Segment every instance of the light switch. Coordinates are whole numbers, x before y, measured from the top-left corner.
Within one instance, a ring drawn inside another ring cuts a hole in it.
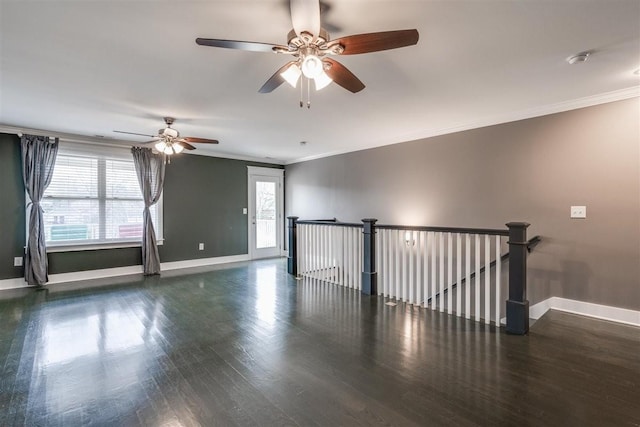
[[[586,206],[571,206],[570,217],[573,219],[586,219]]]

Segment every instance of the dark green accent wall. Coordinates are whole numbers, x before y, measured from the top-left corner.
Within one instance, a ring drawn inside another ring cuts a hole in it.
[[[135,248],[104,249],[100,250],[77,251],[63,252],[53,252],[48,254],[49,268],[49,273],[54,274],[78,271],[83,271],[108,268],[123,267],[134,265],[141,265],[141,251],[139,247]]]
[[[190,155],[175,157],[167,167],[164,188],[164,231],[165,243],[160,249],[161,261],[166,262],[190,259],[238,255],[248,253],[248,235],[247,216],[242,213],[243,208],[248,207],[247,190],[247,166],[278,167],[273,165],[236,160]],[[199,242],[205,243],[205,250],[199,252],[198,247]]]
[[[247,217],[241,210],[247,206],[247,166],[284,168],[278,165],[184,154],[173,158],[167,167],[164,190],[164,244],[160,248],[161,262],[167,262],[203,258],[248,254],[248,238]],[[14,278],[23,276],[22,267],[13,267],[13,257],[22,256],[25,243],[25,212],[24,189],[21,175],[19,138],[14,135],[0,134],[0,279]],[[54,274],[79,271],[141,265],[140,248],[123,248],[85,251],[49,253],[49,273]],[[202,242],[206,249],[200,252],[197,245]]]
[[[25,241],[25,204],[24,187],[22,181],[20,145],[18,136],[0,133],[0,279],[14,278],[22,276],[22,267],[13,267],[14,257],[23,257]]]

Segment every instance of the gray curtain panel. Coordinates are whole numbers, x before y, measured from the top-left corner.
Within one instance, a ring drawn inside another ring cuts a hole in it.
[[[158,201],[162,193],[165,171],[165,160],[164,155],[154,155],[149,148],[132,147],[132,153],[139,183],[145,205],[143,216],[142,257],[143,270],[145,275],[160,274],[160,262],[155,231],[151,220],[150,207]]]
[[[43,216],[43,210],[40,204],[42,197],[52,178],[59,144],[58,138],[52,143],[48,137],[29,135],[22,135],[21,140],[21,149],[23,180],[24,186],[31,201],[28,228],[28,236],[24,267],[25,281],[30,285],[42,286],[48,281],[48,263],[46,249],[46,241]]]

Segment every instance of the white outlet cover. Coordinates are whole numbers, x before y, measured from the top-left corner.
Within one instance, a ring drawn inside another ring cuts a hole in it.
[[[571,206],[570,214],[570,218],[577,219],[585,219],[586,217],[586,206]]]
[[[204,243],[199,243],[198,248],[200,250],[204,250]]]
[[[248,212],[247,208],[243,208],[243,213],[245,216]]]
[[[21,267],[23,264],[23,258],[21,257],[14,257],[14,266],[17,267]]]

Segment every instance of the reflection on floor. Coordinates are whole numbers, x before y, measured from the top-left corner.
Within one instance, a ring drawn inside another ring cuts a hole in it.
[[[640,421],[640,329],[553,312],[536,323],[528,337],[511,336],[485,325],[400,304],[389,307],[382,298],[366,298],[351,290],[312,281],[297,281],[286,274],[284,260],[265,260],[146,279],[83,289],[55,285],[44,291],[31,290],[0,300],[0,425],[165,425],[170,426],[231,425],[637,425]]]

